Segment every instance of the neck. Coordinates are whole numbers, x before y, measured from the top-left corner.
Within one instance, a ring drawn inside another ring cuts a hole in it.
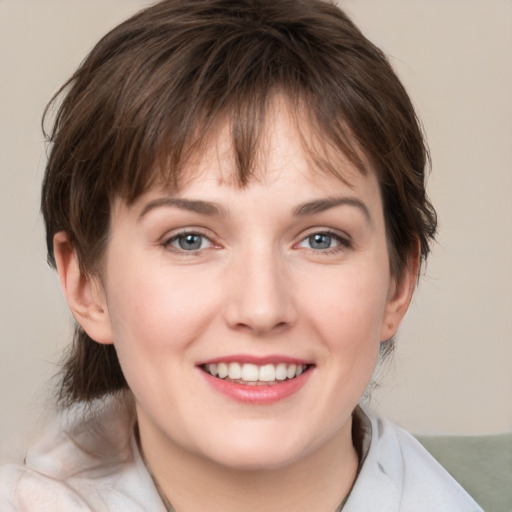
[[[308,512],[312,510],[324,512],[334,512],[349,492],[356,476],[358,464],[357,454],[352,443],[351,430],[351,419],[329,440],[313,452],[298,460],[279,468],[259,470],[243,470],[224,466],[186,450],[171,441],[161,432],[155,432],[139,418],[141,448],[145,458],[161,491],[172,505],[176,512],[197,512],[207,510],[211,512],[254,512],[264,510],[268,512]]]

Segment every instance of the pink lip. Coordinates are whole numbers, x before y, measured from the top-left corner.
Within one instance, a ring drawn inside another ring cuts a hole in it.
[[[200,362],[196,366],[202,366],[208,364],[212,364],[237,362],[243,364],[254,364],[260,366],[267,364],[277,364],[281,363],[301,365],[307,365],[312,364],[312,361],[305,360],[282,355],[256,356],[244,354],[236,354],[232,355],[218,357]]]
[[[275,384],[269,385],[256,385],[242,384],[221,379],[213,376],[202,370],[201,373],[209,385],[216,391],[230,398],[242,403],[257,405],[270,405],[293,395],[296,393],[305,385],[312,373],[312,367],[309,367],[305,372],[298,377],[292,379],[281,381]],[[227,361],[225,358],[219,361]],[[235,361],[240,361],[240,359],[235,359]]]

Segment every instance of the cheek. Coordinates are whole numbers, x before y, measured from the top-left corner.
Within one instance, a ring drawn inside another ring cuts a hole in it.
[[[216,302],[215,289],[205,289],[196,287],[190,280],[183,281],[175,274],[172,279],[161,269],[155,269],[118,281],[112,278],[109,310],[114,334],[114,343],[123,373],[138,402],[158,407],[158,403],[165,401],[174,403],[174,407],[180,407],[178,398],[174,396],[180,389],[175,382],[184,382],[189,375],[190,366],[194,363],[190,349],[205,330],[205,324],[210,323],[215,316],[214,306]]]
[[[190,273],[181,276],[179,272],[172,273],[163,268],[156,267],[141,273],[134,270],[129,277],[113,273],[109,288],[113,292],[108,296],[109,304],[109,311],[114,332],[114,342],[118,351],[129,349],[134,352],[141,351],[171,351],[192,342],[197,334],[215,313],[215,306],[218,302],[218,288],[205,285],[212,280],[190,279]]]
[[[370,269],[366,268],[349,267],[341,269],[335,269],[331,272],[324,275],[321,280],[315,279],[305,283],[302,292],[304,314],[310,314],[318,330],[327,334],[329,338],[341,343],[355,343],[359,340],[375,338],[379,341],[381,325],[386,311],[389,282],[388,273],[384,270],[380,271],[380,266],[375,266]]]
[[[324,346],[322,361],[332,378],[327,385],[329,390],[326,395],[338,397],[341,403],[338,408],[342,410],[346,398],[352,403],[356,404],[367,387],[376,366],[379,354],[381,326],[386,311],[388,288],[388,273],[379,271],[381,266],[371,266],[372,270],[354,267],[338,270],[323,280],[322,293],[319,287],[315,287],[315,293],[309,293],[304,311],[309,317],[310,325],[313,330],[312,335],[318,336]]]

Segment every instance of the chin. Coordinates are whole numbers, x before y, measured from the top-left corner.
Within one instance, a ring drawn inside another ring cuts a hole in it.
[[[289,454],[266,453],[259,450],[257,452],[249,451],[233,453],[230,456],[216,457],[212,460],[215,464],[234,471],[241,472],[246,472],[269,471],[278,470],[288,466],[295,462],[296,458]]]
[[[237,471],[263,471],[276,470],[291,465],[309,454],[310,450],[303,443],[291,440],[289,437],[284,444],[282,435],[273,435],[271,439],[262,436],[256,437],[248,435],[244,436],[233,436],[229,439],[224,439],[223,441],[210,439],[210,452],[207,456],[215,464]]]

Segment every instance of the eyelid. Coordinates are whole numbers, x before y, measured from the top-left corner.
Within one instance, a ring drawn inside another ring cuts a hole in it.
[[[327,235],[350,242],[352,241],[352,237],[346,232],[338,229],[331,228],[319,226],[319,227],[310,228],[302,232],[299,237],[301,241],[313,235],[318,234],[323,234]]]
[[[346,233],[331,229],[332,228],[323,228],[313,228],[304,233],[301,234],[299,242],[294,247],[298,247],[310,237],[316,234],[323,234],[335,239],[339,243],[335,247],[324,249],[317,249],[309,248],[310,251],[321,254],[329,254],[329,253],[341,251],[352,248],[352,238]]]
[[[166,249],[178,254],[194,255],[213,248],[220,248],[219,244],[214,241],[214,237],[210,234],[207,234],[203,229],[191,226],[193,227],[180,228],[166,233],[161,239],[160,245]],[[185,237],[188,235],[197,235],[208,240],[211,246],[195,250],[184,250],[173,246],[172,243],[180,237]]]

